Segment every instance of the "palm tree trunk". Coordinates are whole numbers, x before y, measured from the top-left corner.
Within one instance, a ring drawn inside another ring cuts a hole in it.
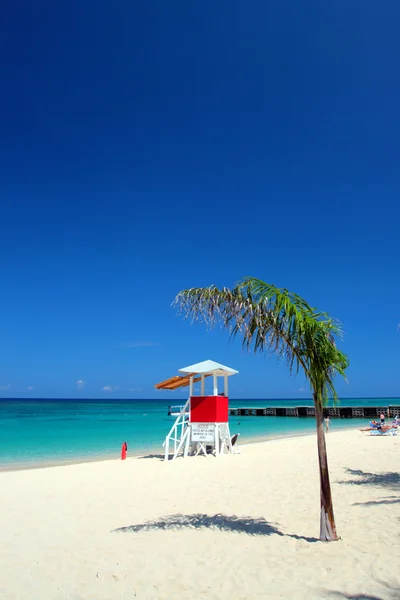
[[[322,399],[320,400],[315,392],[313,395],[314,400],[317,430],[317,438],[320,480],[320,501],[321,505],[320,522],[320,541],[334,541],[339,539],[337,535],[333,509],[331,490],[329,476],[327,457],[324,428],[323,417]]]

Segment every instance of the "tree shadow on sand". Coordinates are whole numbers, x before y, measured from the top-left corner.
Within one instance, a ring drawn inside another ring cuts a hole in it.
[[[341,599],[342,598],[350,600],[382,600],[384,599],[380,596],[359,593],[353,594],[348,594],[343,592],[330,590],[326,590],[325,594],[326,593],[333,598]],[[378,579],[374,580],[383,587],[384,587],[386,591],[385,598],[391,598],[395,600],[399,598],[399,588],[391,585],[384,581]],[[388,597],[387,592],[389,595]]]
[[[383,600],[382,597],[373,595],[363,594],[357,594],[351,595],[339,592],[333,591],[331,592],[327,592],[333,597],[331,598],[335,598],[339,599],[342,598],[352,600]]]
[[[176,531],[186,529],[208,529],[238,533],[244,533],[251,536],[261,536],[278,535],[306,541],[311,543],[320,541],[316,538],[312,538],[300,536],[293,534],[286,534],[280,531],[275,524],[271,524],[261,517],[259,518],[230,516],[219,513],[214,515],[210,515],[198,513],[196,514],[184,515],[180,514],[168,515],[155,520],[123,527],[111,531],[114,533],[137,533],[143,531],[152,531],[159,530]]]
[[[353,506],[368,506],[387,505],[391,505],[395,504],[400,503],[400,497],[394,496],[390,496],[383,498],[380,500],[374,500],[363,502],[359,502],[353,503]]]
[[[339,481],[338,484],[357,485],[366,485],[382,487],[395,491],[400,491],[400,474],[396,472],[374,473],[365,472],[361,470],[348,469],[345,470],[347,474],[358,477],[355,479],[351,479]]]
[[[400,491],[400,474],[396,472],[372,473],[347,468],[346,473],[357,478],[339,481],[338,484],[343,484],[361,486],[374,486],[397,492]],[[364,502],[359,502],[353,503],[353,506],[367,506],[392,505],[400,503],[400,497],[391,495],[378,500],[372,500]]]

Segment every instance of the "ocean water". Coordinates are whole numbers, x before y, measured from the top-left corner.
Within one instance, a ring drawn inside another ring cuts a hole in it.
[[[111,401],[89,400],[2,400],[0,402],[0,468],[37,466],[44,463],[50,464],[102,458],[119,458],[123,441],[128,443],[128,456],[163,453],[162,444],[175,419],[167,415],[169,404],[179,403],[172,400],[115,400]],[[241,433],[241,443],[287,435],[298,435],[315,431],[315,420],[311,418],[302,419],[287,417],[238,417],[230,416],[230,433]],[[306,401],[292,400],[230,400],[230,407],[303,406],[312,404],[311,400]],[[400,398],[370,399],[342,399],[341,406],[377,406],[400,405]],[[356,428],[365,425],[366,421],[357,419],[331,419],[331,429],[347,427]]]

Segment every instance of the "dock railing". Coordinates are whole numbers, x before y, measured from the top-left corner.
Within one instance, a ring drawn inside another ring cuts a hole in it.
[[[333,419],[375,419],[383,413],[386,419],[390,419],[400,414],[400,405],[372,406],[349,406],[337,405],[335,406],[323,406],[323,413],[324,417],[328,416]],[[315,417],[315,407],[310,405],[305,406],[295,406],[287,407],[277,406],[273,407],[269,406],[265,407],[260,406],[254,407],[245,406],[241,407],[233,407],[229,408],[229,415],[237,417],[266,417],[270,416],[283,417],[297,417],[302,418],[309,417]]]

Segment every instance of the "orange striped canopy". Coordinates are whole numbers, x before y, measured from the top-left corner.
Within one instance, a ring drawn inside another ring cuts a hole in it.
[[[193,373],[183,376],[175,376],[165,380],[153,386],[157,389],[161,389],[174,390],[183,387],[189,386],[190,382],[190,377],[195,375],[195,373]],[[195,383],[201,380],[201,377],[197,377],[192,381]],[[205,377],[209,377],[211,375],[205,375]]]

